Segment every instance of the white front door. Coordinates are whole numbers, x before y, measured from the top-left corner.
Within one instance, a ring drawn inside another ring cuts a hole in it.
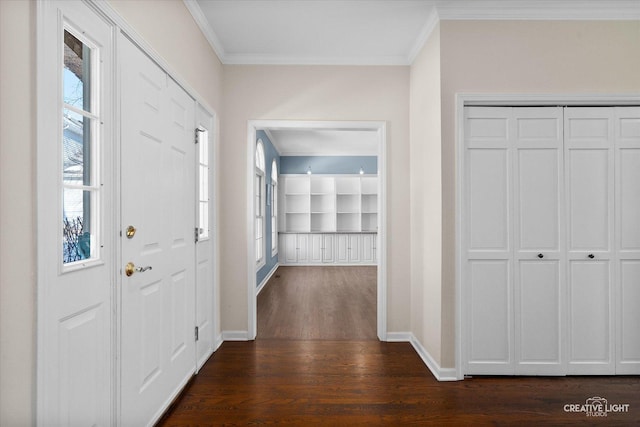
[[[140,426],[153,424],[195,371],[195,184],[194,101],[152,61],[125,37],[119,39],[122,90],[121,103],[121,177],[122,274],[120,340],[120,420],[122,425]],[[127,263],[133,272],[127,273]]]

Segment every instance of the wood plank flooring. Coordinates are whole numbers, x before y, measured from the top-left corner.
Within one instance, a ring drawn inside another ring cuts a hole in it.
[[[374,316],[367,310],[353,309],[358,287],[354,283],[375,282],[375,267],[362,270],[332,271],[312,268],[289,267],[279,269],[279,276],[260,294],[258,340],[251,342],[225,342],[204,366],[159,425],[164,426],[200,426],[272,424],[298,426],[402,426],[406,425],[463,426],[505,425],[544,426],[600,424],[619,426],[640,425],[640,377],[477,377],[458,382],[437,382],[409,343],[385,343],[375,340],[375,291],[365,291],[366,306],[373,304]],[[611,404],[629,405],[626,412],[608,413],[606,418],[588,417],[585,413],[565,412],[565,404],[585,405],[587,398],[604,397]],[[327,294],[325,285],[335,291],[335,300],[330,303],[323,299]],[[323,277],[331,277],[331,284],[312,285]],[[267,300],[273,305],[261,306]]]
[[[377,340],[376,312],[377,308],[376,293],[377,279],[375,266],[283,266],[278,269],[257,298],[257,339],[352,340]]]
[[[459,426],[510,425],[545,426],[597,424],[625,426],[640,425],[640,377],[504,377],[500,378],[478,377],[459,382],[437,382],[408,343],[384,343],[375,341],[257,340],[252,342],[225,342],[195,378],[189,389],[160,425],[167,426],[200,426],[273,424],[299,426],[373,426],[382,425],[395,426],[414,425]],[[564,412],[565,404],[583,404],[593,396],[605,397],[612,404],[629,404],[629,412],[611,413],[604,419],[589,418],[583,413]]]

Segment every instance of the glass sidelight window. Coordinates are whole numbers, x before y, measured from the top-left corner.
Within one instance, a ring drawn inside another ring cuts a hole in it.
[[[63,263],[67,264],[99,257],[97,244],[99,191],[98,178],[98,137],[99,133],[98,88],[98,50],[70,29],[65,29],[63,39],[63,71],[62,116],[61,120],[62,130],[62,231]]]
[[[209,192],[209,137],[208,130],[200,126],[196,131],[198,144],[198,180],[199,194],[198,217],[198,240],[204,240],[209,238],[209,211],[210,207]]]

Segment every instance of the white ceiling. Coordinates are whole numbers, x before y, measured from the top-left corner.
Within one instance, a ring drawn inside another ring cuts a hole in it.
[[[286,129],[268,129],[268,135],[281,156],[311,156],[326,155],[345,156],[350,155],[377,156],[378,148],[378,132],[374,130],[352,129],[315,129],[290,128]]]
[[[409,65],[438,21],[452,19],[545,19],[549,20],[570,19],[577,20],[640,19],[640,0],[182,0],[224,64],[342,64],[365,65]]]
[[[431,32],[440,20],[501,20],[636,20],[640,19],[640,0],[182,0],[223,64],[314,64],[351,65],[410,65]],[[376,155],[377,141],[375,132],[350,129],[269,129],[271,137],[281,155]]]

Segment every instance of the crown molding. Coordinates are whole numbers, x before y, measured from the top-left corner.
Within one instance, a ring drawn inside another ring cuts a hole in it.
[[[407,57],[407,62],[409,65],[412,64],[424,45],[431,35],[439,23],[440,19],[437,8],[435,6],[430,13],[418,37],[411,48]]]
[[[434,2],[434,6],[419,34],[407,55],[355,57],[291,56],[256,54],[230,54],[225,51],[222,44],[209,23],[196,0],[182,0],[198,26],[222,63],[226,65],[359,65],[364,66],[379,65],[402,66],[411,65],[422,48],[440,22],[446,20],[591,20],[595,21],[612,20],[640,20],[640,0],[466,0],[439,0]]]
[[[437,2],[436,7],[440,20],[640,20],[640,1],[636,0],[514,0],[509,1],[499,0],[449,0]]]
[[[328,65],[377,66],[385,66],[410,65],[406,56],[402,55],[392,56],[349,57],[303,56],[289,56],[275,55],[253,54],[226,54],[222,62],[226,65]]]
[[[211,46],[221,62],[224,64],[226,54],[222,44],[213,30],[199,5],[196,0],[183,0],[183,2],[195,21],[201,31]]]

